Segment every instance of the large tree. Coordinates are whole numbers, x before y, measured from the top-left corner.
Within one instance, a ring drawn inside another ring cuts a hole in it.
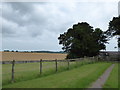
[[[58,36],[59,41],[60,42],[58,43],[63,45],[63,48],[62,49],[66,52],[68,53],[67,58],[78,58],[86,56],[94,56],[98,55],[100,50],[103,49],[107,48],[105,46],[105,44],[107,41],[106,37],[104,33],[101,29],[97,28],[94,30],[92,26],[91,27],[88,23],[84,22],[81,22],[83,23],[79,23],[72,26],[74,27],[68,29],[66,33],[65,31],[64,34],[60,34],[59,38]]]
[[[118,46],[120,49],[120,16],[118,17],[113,17],[112,21],[109,22],[109,27],[107,31],[106,32],[106,33],[109,37],[110,38],[114,36],[118,36]]]

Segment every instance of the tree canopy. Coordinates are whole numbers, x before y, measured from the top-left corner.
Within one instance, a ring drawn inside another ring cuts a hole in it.
[[[118,46],[120,49],[120,36],[119,38],[120,32],[120,16],[118,17],[113,17],[112,21],[109,22],[109,27],[107,31],[106,30],[106,34],[108,35],[108,37],[118,36]]]
[[[67,58],[78,58],[86,56],[95,56],[99,54],[99,51],[106,48],[105,43],[107,43],[107,40],[104,32],[99,28],[93,29],[92,25],[91,27],[87,22],[81,22],[83,23],[79,23],[72,26],[74,27],[68,29],[67,32],[65,32],[58,37],[59,41],[60,42],[58,43],[63,45],[63,48],[62,49],[66,52],[68,53]]]

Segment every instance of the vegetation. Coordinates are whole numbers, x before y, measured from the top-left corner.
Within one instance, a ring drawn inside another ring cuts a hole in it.
[[[9,52],[9,50],[4,50],[4,52]]]
[[[103,87],[106,88],[118,88],[118,85],[120,89],[120,86],[117,84],[119,83],[118,79],[119,81],[118,76],[118,65],[117,63],[110,74],[109,78],[108,79]]]
[[[43,62],[42,67],[43,65],[42,70],[42,75],[40,75],[40,71],[39,66],[40,68],[40,63],[27,63],[19,64],[15,64],[15,82],[18,82],[26,80],[33,79],[43,76],[44,76],[55,73],[55,62]],[[3,64],[2,67],[2,84],[5,85],[11,83],[11,71],[12,65],[10,64]],[[91,62],[92,64],[92,62],[86,59],[83,61],[75,63],[77,62],[71,62],[69,63],[70,65],[70,69],[75,68],[75,67],[83,65]],[[68,70],[68,64],[67,62],[58,62],[58,72],[65,71],[63,70]]]
[[[112,64],[108,63],[95,63],[93,64],[89,64],[76,68],[72,69],[68,71],[66,71],[59,73],[53,74],[45,77],[37,78],[32,80],[24,81],[16,83],[8,84],[9,85],[4,85],[3,88],[84,88],[88,87],[91,83],[97,79],[98,79],[98,77]]]
[[[59,53],[64,54],[66,52],[60,51],[30,51],[33,53]]]
[[[40,73],[39,67],[39,63],[25,63],[21,64],[15,64],[15,82],[17,82],[25,80],[33,79],[39,77]],[[11,83],[11,66],[12,68],[11,64],[4,64],[6,65],[2,65],[2,72],[3,70],[2,74],[3,78],[2,76],[2,81],[3,85]],[[49,72],[52,73],[53,69],[55,72],[54,68],[55,66],[53,62],[49,62],[47,63],[43,63],[43,73]]]
[[[107,31],[106,30],[106,35],[107,33],[108,37],[119,36],[120,34],[120,16],[118,17],[113,17],[112,21],[109,22],[109,27]],[[118,37],[118,46],[120,49],[120,37]]]
[[[13,50],[12,51],[8,50],[4,50],[4,52],[23,52],[27,53],[25,52],[29,53],[27,52],[32,53],[57,53],[64,54],[66,52],[62,51],[21,51],[15,50],[17,51]]]
[[[2,58],[0,58],[2,61],[13,61],[13,59],[16,61],[25,61],[38,60],[42,59],[43,60],[53,60],[57,59],[61,60],[65,59],[65,58],[67,54],[55,53],[30,53],[16,52],[0,52],[0,55],[2,55]]]
[[[63,45],[63,48],[62,49],[66,52],[68,53],[67,58],[78,58],[86,56],[95,56],[99,54],[99,51],[106,48],[105,43],[107,43],[107,39],[105,38],[107,38],[104,33],[101,29],[97,28],[94,30],[92,26],[91,26],[87,23],[85,22],[81,22],[83,23],[80,23],[73,25],[73,28],[69,28],[68,31],[63,34],[60,34],[59,38],[58,36],[59,41],[60,42],[58,43]]]

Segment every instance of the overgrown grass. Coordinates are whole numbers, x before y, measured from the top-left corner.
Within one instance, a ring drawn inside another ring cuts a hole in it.
[[[118,77],[118,64],[115,64],[115,66],[110,74],[109,78],[108,79],[103,87],[104,88],[118,88],[118,85],[119,87],[120,89],[120,86],[117,84],[119,83],[118,80],[119,80]]]
[[[3,86],[3,88],[85,88],[89,86],[93,81],[97,80],[100,75],[112,64],[110,63],[93,63],[95,64],[90,64],[84,65],[80,67],[79,67],[69,70],[59,73],[52,74],[48,76],[43,77],[31,80],[25,81],[20,82],[6,85]]]
[[[32,79],[36,78],[40,76],[40,71],[39,67],[40,67],[39,63],[25,63],[23,64],[15,64],[15,82],[26,80]],[[2,65],[2,77],[3,75],[2,80],[3,82],[2,83],[3,85],[8,84],[11,82],[11,65],[9,64],[5,64],[7,65]],[[44,61],[43,66],[43,73],[49,72],[46,70],[50,70],[52,73],[52,71],[54,68],[54,63],[50,62],[45,63]]]
[[[15,64],[15,82],[18,82],[28,80],[37,78],[49,75],[55,73],[56,73],[55,70],[55,62],[43,62],[42,75],[40,75],[40,66],[39,64],[41,63],[29,63],[19,64]],[[2,65],[2,85],[6,85],[11,83],[11,66],[12,68],[11,64],[4,64],[6,65]],[[85,64],[93,63],[92,61],[88,60],[83,60],[85,61],[75,62],[70,62],[70,66],[69,69],[75,68]],[[68,70],[68,63],[66,62],[58,62],[58,72],[62,72],[63,71]]]

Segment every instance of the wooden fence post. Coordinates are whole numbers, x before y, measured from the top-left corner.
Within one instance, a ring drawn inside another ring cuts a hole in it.
[[[68,71],[69,69],[69,60],[67,60],[68,62]]]
[[[56,66],[56,73],[58,71],[57,60],[56,58],[55,62]]]
[[[96,61],[94,56],[92,57],[93,59],[94,64]]]
[[[42,74],[42,58],[40,61],[40,74]]]
[[[15,60],[13,60],[12,63],[12,74],[11,78],[13,79],[11,81],[13,84],[14,80],[14,72]]]

